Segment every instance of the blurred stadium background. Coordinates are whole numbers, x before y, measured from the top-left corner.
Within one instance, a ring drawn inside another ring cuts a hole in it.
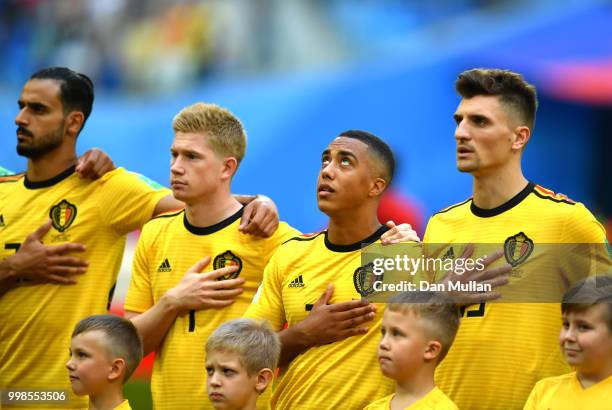
[[[389,0],[189,0],[177,1],[155,0],[0,0],[0,132],[5,136],[0,153],[0,166],[23,172],[27,163],[14,152],[16,99],[29,74],[44,66],[64,65],[92,76],[97,94],[93,113],[79,140],[79,153],[96,146],[108,152],[117,164],[168,185],[172,117],[180,108],[197,101],[213,102],[228,107],[244,121],[249,137],[248,153],[234,182],[235,193],[262,193],[276,200],[282,218],[305,232],[323,229],[326,218],[316,209],[315,184],[322,149],[340,131],[353,128],[369,130],[391,143],[400,164],[394,186],[395,206],[422,231],[431,213],[469,197],[471,178],[455,171],[452,114],[459,100],[452,85],[458,72],[472,67],[500,67],[519,71],[539,89],[540,107],[535,132],[524,157],[527,178],[583,202],[612,230],[612,183],[608,173],[612,147],[612,2],[589,0],[442,0],[433,2]],[[146,408],[147,365],[128,389],[135,408]],[[113,308],[120,311],[129,278],[131,251],[127,251]],[[129,240],[132,249],[138,234]]]

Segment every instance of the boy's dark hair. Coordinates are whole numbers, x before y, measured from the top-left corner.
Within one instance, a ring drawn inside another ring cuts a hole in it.
[[[390,311],[406,313],[411,312],[418,316],[424,323],[426,328],[427,336],[435,339],[440,342],[442,346],[438,360],[438,364],[443,360],[451,346],[458,330],[460,322],[460,308],[451,297],[442,292],[422,291],[409,291],[396,294],[389,299],[387,307]]]
[[[606,318],[605,319],[609,330],[612,331],[612,275],[600,275],[587,278],[580,281],[575,284],[564,294],[561,306],[562,313],[577,312],[582,312],[596,305],[605,305]]]
[[[98,330],[103,332],[107,338],[100,343],[105,346],[109,355],[116,358],[121,358],[125,360],[126,365],[126,369],[123,381],[125,383],[135,370],[142,359],[143,353],[143,349],[142,340],[137,330],[131,321],[117,316],[105,314],[107,315],[96,315],[90,316],[80,321],[76,326],[71,337],[90,331]]]
[[[375,135],[366,131],[358,130],[348,130],[339,134],[339,137],[343,137],[356,139],[366,144],[370,149],[370,151],[379,162],[383,165],[387,184],[387,188],[391,184],[395,171],[395,160],[393,152],[389,146],[381,139]]]
[[[90,78],[83,74],[74,71],[65,67],[50,67],[38,71],[31,76],[30,80],[38,79],[39,80],[44,80],[48,79],[57,81],[60,85],[60,97],[65,115],[73,111],[81,111],[84,115],[84,120],[80,132],[84,127],[87,120],[92,110],[94,98],[94,85]]]
[[[455,84],[456,90],[461,97],[468,99],[478,95],[493,96],[499,96],[501,104],[507,108],[518,114],[518,118],[524,122],[530,129],[533,129],[538,105],[536,90],[534,86],[525,81],[522,75],[508,70],[496,69],[487,69],[477,68],[462,72],[458,77]]]

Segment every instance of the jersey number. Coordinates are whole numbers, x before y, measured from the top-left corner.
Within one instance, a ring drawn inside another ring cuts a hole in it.
[[[195,328],[195,310],[190,310],[189,313],[189,327],[188,331],[190,332],[194,332]]]
[[[21,245],[21,243],[5,243],[5,244],[4,248],[7,250],[15,250],[16,253],[19,249]]]
[[[480,303],[478,309],[466,310],[466,308],[465,307],[461,307],[461,317],[483,317],[485,313],[485,303],[483,302],[484,303]]]

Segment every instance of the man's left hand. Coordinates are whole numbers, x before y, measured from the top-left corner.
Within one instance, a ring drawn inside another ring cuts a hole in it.
[[[84,178],[95,180],[100,178],[100,177],[116,168],[111,158],[103,151],[97,148],[93,148],[84,153],[78,160],[76,168],[76,171],[80,178]]]
[[[263,237],[269,237],[275,232],[279,224],[279,219],[277,207],[271,199],[265,196],[259,195],[257,197],[245,206],[239,229],[242,233]]]
[[[420,242],[420,239],[417,234],[412,228],[410,224],[403,224],[397,225],[392,221],[388,221],[386,224],[390,229],[381,236],[381,245],[387,245],[394,244],[404,242]]]

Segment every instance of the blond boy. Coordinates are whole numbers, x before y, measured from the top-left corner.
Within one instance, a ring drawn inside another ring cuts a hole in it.
[[[252,410],[256,409],[257,398],[263,393],[272,380],[278,361],[281,347],[279,337],[268,325],[249,319],[237,319],[225,323],[218,328],[207,341],[206,351],[207,392],[210,401],[215,409],[233,410]]]
[[[564,296],[561,307],[562,313],[562,328],[559,339],[561,350],[567,362],[575,371],[564,375],[540,380],[532,391],[524,408],[529,410],[544,409],[573,409],[586,408],[593,410],[612,408],[612,276],[605,275],[588,278],[577,283],[568,290]]]
[[[457,406],[439,389],[435,386],[434,379],[435,369],[448,352],[458,329],[460,316],[459,307],[443,294],[432,292],[404,292],[391,298],[384,313],[381,327],[382,337],[378,349],[378,359],[382,373],[396,382],[396,389],[395,393],[367,405],[366,410],[382,410],[427,409],[456,410]]]
[[[123,386],[132,374],[142,359],[142,341],[134,325],[128,320],[112,315],[94,315],[84,319],[77,324],[73,332],[70,349],[70,358],[66,365],[73,392],[78,396],[89,395],[89,409],[96,410],[131,410],[130,404],[123,398]]]

